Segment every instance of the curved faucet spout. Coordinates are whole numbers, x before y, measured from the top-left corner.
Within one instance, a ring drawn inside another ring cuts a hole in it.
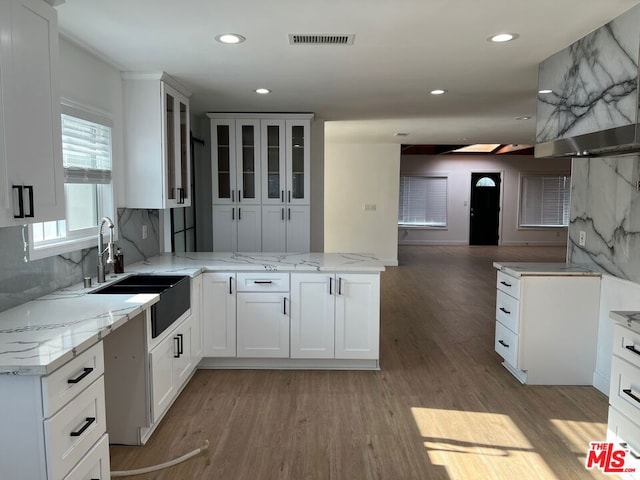
[[[103,258],[103,254],[108,251],[107,263],[115,264],[114,250],[113,233],[115,225],[111,219],[106,216],[102,218],[99,228],[98,239],[98,247],[97,282],[102,284],[105,280],[105,268]],[[107,225],[110,230],[110,239],[107,247],[103,249],[103,245],[104,241],[103,236],[103,231],[105,224]]]

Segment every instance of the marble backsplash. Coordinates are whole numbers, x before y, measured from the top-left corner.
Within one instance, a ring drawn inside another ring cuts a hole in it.
[[[600,271],[622,279],[640,283],[640,192],[637,187],[640,177],[640,155],[607,158],[573,159],[572,168],[571,210],[567,258],[570,262]],[[580,231],[586,232],[586,242],[584,246],[579,245]]]
[[[81,282],[85,276],[96,277],[97,254],[96,247],[75,251],[70,253],[32,261],[25,262],[22,234],[22,227],[0,228],[0,304],[0,312],[54,291]],[[119,237],[115,244],[123,250],[126,271],[127,264],[135,263],[159,253],[159,210],[118,209],[118,225]],[[142,225],[147,225],[148,237],[143,240],[141,235]]]

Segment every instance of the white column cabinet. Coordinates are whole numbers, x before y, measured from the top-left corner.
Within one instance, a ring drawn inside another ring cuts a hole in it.
[[[0,226],[6,226],[61,219],[65,216],[59,84],[58,72],[59,64],[57,15],[55,9],[41,0],[11,0],[0,2]]]
[[[310,207],[310,121],[312,114],[210,114],[212,146],[212,172],[214,251],[308,252],[310,247]],[[220,238],[231,238],[227,232],[216,232],[216,229],[233,229],[234,225],[228,221],[229,211],[215,208],[222,205],[232,205],[237,208],[231,212],[240,217],[250,213],[246,206],[260,206],[262,210],[251,226],[236,223],[237,237],[236,243],[220,242]],[[247,235],[254,236],[256,227],[259,240],[245,240]],[[226,220],[215,220],[216,212],[220,212]]]
[[[281,293],[271,292],[267,293],[239,292],[237,296],[237,357],[284,358],[289,357],[289,312],[288,307],[289,297],[288,293]]]
[[[237,208],[237,245],[234,251],[241,252],[258,252],[262,251],[261,231],[262,216],[262,207],[254,205],[239,204]]]
[[[165,74],[146,74],[125,72],[123,76],[123,90],[125,137],[125,155],[127,207],[160,209],[191,206],[190,177],[190,115],[189,92],[174,79]]]
[[[203,342],[202,335],[203,331],[202,308],[202,290],[204,275],[199,275],[191,279],[191,304],[190,306],[192,322],[191,331],[191,354],[194,367],[198,365],[203,356]]]
[[[236,293],[235,289],[236,273],[212,272],[203,274],[203,301],[202,305],[203,325],[203,352],[205,357],[234,357],[236,353]]]

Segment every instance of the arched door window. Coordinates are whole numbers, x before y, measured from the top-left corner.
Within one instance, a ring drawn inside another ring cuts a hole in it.
[[[494,187],[496,186],[495,182],[492,178],[488,177],[482,177],[476,182],[475,186],[478,187]]]

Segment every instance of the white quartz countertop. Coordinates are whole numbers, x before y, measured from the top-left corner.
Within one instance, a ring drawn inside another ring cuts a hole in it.
[[[565,263],[522,262],[494,262],[493,266],[500,271],[515,277],[528,276],[601,276],[601,273],[589,269],[581,266]]]
[[[46,375],[55,370],[129,320],[158,301],[158,294],[119,295],[92,295],[87,293],[103,286],[95,284],[90,290],[80,284],[69,287],[0,313],[0,374],[27,375]],[[107,280],[111,282],[134,273],[148,273],[196,276],[205,271],[356,272],[365,273],[381,272],[385,269],[382,263],[371,255],[328,253],[285,254],[277,253],[199,253],[161,254],[125,267],[125,274],[107,276]]]
[[[610,311],[609,315],[611,319],[620,324],[640,334],[640,311]]]

